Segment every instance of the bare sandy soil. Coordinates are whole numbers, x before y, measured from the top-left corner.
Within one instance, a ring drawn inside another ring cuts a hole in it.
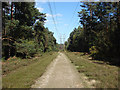
[[[88,82],[86,77],[82,74],[78,73],[74,65],[73,64],[72,65],[70,61],[64,53],[60,53],[59,51],[59,54],[55,60],[53,60],[53,62],[47,67],[46,71],[41,77],[36,80],[35,84],[30,87],[33,88],[88,88],[92,87],[89,82]]]

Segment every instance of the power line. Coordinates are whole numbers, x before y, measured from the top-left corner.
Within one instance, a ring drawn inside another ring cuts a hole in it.
[[[56,16],[57,14],[56,9],[57,11],[56,7],[55,0],[54,1],[54,7],[55,11],[54,9]],[[57,16],[55,17],[57,18],[55,18],[58,23],[57,24],[59,27],[59,24]],[[59,30],[58,29],[58,31],[59,31]]]
[[[75,25],[75,28],[78,24],[79,26],[79,22],[77,18],[73,24],[72,23],[73,28]],[[77,23],[76,24],[76,22],[77,22]]]
[[[54,9],[55,13],[56,14],[57,14],[56,9],[55,0],[54,3],[54,7],[55,11]],[[57,15],[56,18],[57,22],[58,20],[57,19]]]
[[[65,38],[66,38],[65,34],[61,34],[60,37],[60,49],[64,49]]]
[[[70,29],[71,21],[72,21],[76,11],[80,2],[79,0],[76,6],[72,16],[70,20],[70,25],[69,23],[68,29]]]
[[[65,38],[66,38],[65,34],[63,34],[63,45],[65,42]]]
[[[55,27],[55,28],[57,32],[58,35],[58,32],[55,20],[53,14],[51,6],[49,0],[48,1],[48,6],[49,6],[52,17]]]
[[[79,2],[78,2],[75,9],[73,13],[73,15],[70,21],[71,23],[73,16],[74,18],[74,16],[79,4]]]
[[[65,34],[61,34],[60,37],[60,44],[64,44],[66,36]]]

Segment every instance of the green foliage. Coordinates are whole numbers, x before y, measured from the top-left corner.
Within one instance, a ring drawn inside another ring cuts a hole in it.
[[[46,15],[44,13],[38,12],[40,11],[36,8],[35,7],[35,3],[33,2],[18,2],[4,3],[3,1],[2,10],[3,10],[2,17],[3,21],[2,26],[3,24],[2,43],[2,54],[5,59],[7,59],[16,55],[16,56],[20,56],[26,58],[34,56],[34,54],[49,51],[56,50],[56,40],[53,35],[54,34],[47,29],[49,28],[45,28],[44,24],[46,19],[45,20]]]
[[[16,42],[15,45],[16,45],[17,53],[20,53],[26,56],[27,57],[33,56],[36,52],[35,46],[35,42],[33,41],[23,40],[19,40],[19,43]]]
[[[97,46],[91,46],[93,47],[89,48],[90,54],[93,58],[94,56],[94,59],[98,58],[97,54],[98,56],[98,51],[96,47]]]
[[[2,56],[1,61],[4,62],[6,61],[4,56],[3,58]]]
[[[39,46],[37,43],[38,48],[37,46],[37,51],[40,52],[44,52],[44,47],[42,42],[40,42]]]
[[[14,33],[18,33],[17,36],[18,40],[19,38],[24,39],[29,39],[29,40],[33,39],[34,34],[33,36],[34,31],[32,30],[32,26],[22,25],[21,25],[17,28],[19,29],[15,31],[18,31]]]
[[[83,52],[87,51],[87,40],[86,42],[84,35],[85,37],[83,28],[80,27],[80,25],[77,29],[76,27],[73,32],[72,31],[68,40],[68,42],[65,46],[67,50],[74,51],[82,51]]]
[[[8,36],[13,37],[17,36],[15,34],[18,28],[17,28],[19,24],[19,21],[18,20],[14,20],[10,21],[12,20],[7,20],[7,23],[4,25],[6,25],[5,29],[7,33],[5,34]]]
[[[82,25],[83,30],[82,32],[84,33],[80,33],[79,31],[80,30],[75,28],[73,32],[71,33],[69,38],[68,41],[68,47],[67,49],[71,51],[84,51],[90,53],[93,58],[100,59],[104,59],[109,58],[106,60],[112,63],[115,62],[120,63],[120,61],[116,61],[115,59],[112,60],[112,58],[118,58],[120,57],[120,50],[119,45],[120,47],[120,20],[119,15],[120,17],[120,2],[112,2],[114,3],[108,2],[92,2],[90,3],[86,2],[82,2],[84,3],[80,6],[83,8],[80,12],[78,12],[80,18],[80,22]],[[81,47],[83,48],[80,48]]]

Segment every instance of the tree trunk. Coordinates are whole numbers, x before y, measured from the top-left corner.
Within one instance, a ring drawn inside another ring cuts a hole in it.
[[[9,58],[11,54],[10,49],[10,41],[8,39],[9,48],[8,52],[8,56]]]
[[[120,39],[119,41],[120,37],[120,2],[118,2],[117,5],[117,32],[118,36],[117,41],[118,39],[117,47],[118,51],[117,49],[118,55],[120,52]],[[120,55],[117,56],[119,56],[120,58]]]
[[[91,17],[90,21],[92,21],[92,10],[90,6],[90,17]]]
[[[120,30],[120,2],[118,2],[117,5],[118,9],[117,7],[117,25]]]
[[[14,3],[15,7],[15,21],[17,19],[16,14],[17,8],[16,7],[16,3]]]
[[[13,2],[11,2],[11,20],[13,20]]]
[[[2,18],[2,23],[3,23],[2,27],[3,31],[3,35],[7,36],[6,35],[5,24],[5,10],[4,12],[2,7],[2,11],[4,18]]]

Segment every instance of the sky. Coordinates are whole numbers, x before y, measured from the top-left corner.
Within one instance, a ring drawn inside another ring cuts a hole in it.
[[[36,3],[35,7],[39,9],[40,12],[45,13],[46,13],[47,18],[46,16],[47,21],[45,21],[45,27],[48,27],[49,30],[54,33],[54,37],[56,38],[57,42],[57,43],[61,44],[59,43],[65,43],[63,42],[68,40],[67,39],[68,39],[70,34],[73,30],[73,29],[78,27],[80,24],[79,22],[80,18],[78,17],[78,13],[81,9],[80,4],[82,3],[78,2],[48,2],[50,3],[46,2],[36,2]],[[54,18],[55,23],[53,22],[53,18]],[[60,37],[62,38],[60,42]],[[52,19],[52,14],[53,16],[53,17]],[[64,37],[65,39],[63,39]],[[52,10],[52,13],[51,12]]]

